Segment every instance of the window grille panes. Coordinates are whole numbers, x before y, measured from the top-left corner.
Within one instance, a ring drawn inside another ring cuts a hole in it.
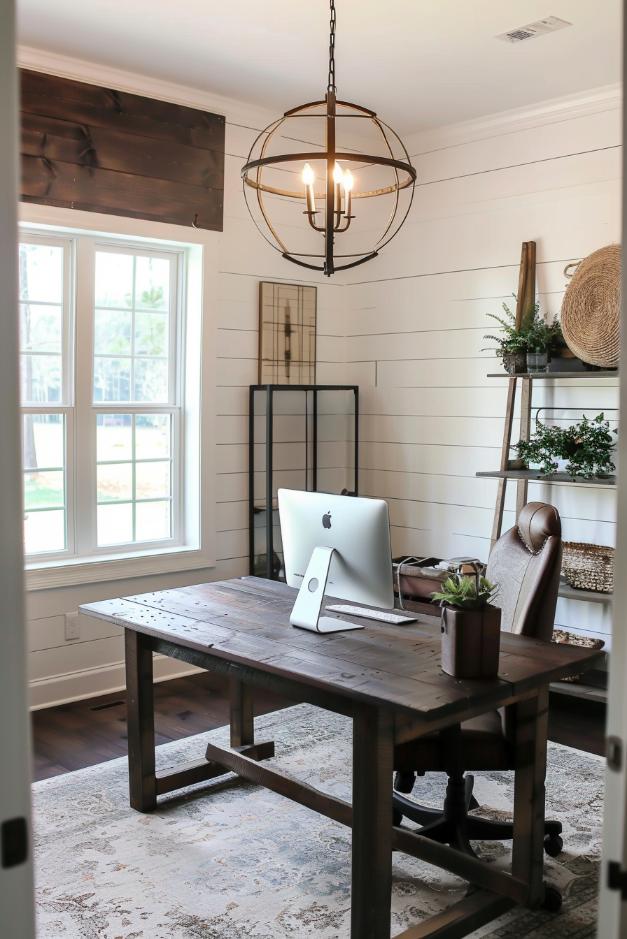
[[[161,404],[171,401],[169,356],[173,276],[171,259],[141,253],[133,254],[104,250],[96,251],[95,321],[94,342],[94,403],[138,402]]]
[[[27,560],[37,563],[166,550],[178,546],[185,536],[182,510],[185,473],[182,457],[184,434],[180,392],[184,378],[182,291],[185,251],[160,242],[133,242],[123,238],[37,229],[22,230],[19,241],[19,314],[23,456],[24,535]]]
[[[66,546],[65,428],[64,416],[60,414],[25,414],[22,419],[25,537],[25,549],[27,553],[40,553],[62,551]]]
[[[97,508],[98,544],[103,546],[121,543],[162,541],[172,536],[173,467],[172,462],[172,418],[171,414],[103,413],[97,416]]]
[[[65,256],[63,246],[34,242],[19,244],[19,301],[21,369],[21,395],[23,404],[58,403],[63,398],[63,333],[65,296],[64,287]]]

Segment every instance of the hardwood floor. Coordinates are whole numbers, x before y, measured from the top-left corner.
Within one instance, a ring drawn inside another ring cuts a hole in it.
[[[33,774],[35,781],[126,755],[127,748],[125,692],[121,692],[33,712],[32,719],[33,749]],[[226,695],[226,681],[222,677],[205,673],[155,684],[155,724],[157,745],[203,732],[228,723],[228,703]],[[259,715],[291,704],[269,693],[255,693],[255,713]]]
[[[125,693],[123,692],[33,712],[34,778],[39,780],[126,755],[127,749]],[[204,732],[229,722],[225,679],[204,673],[155,685],[156,744]],[[551,739],[569,746],[599,754],[604,753],[605,709],[603,705],[552,695],[549,726]],[[274,695],[263,692],[255,695],[255,714],[265,713],[290,704]]]

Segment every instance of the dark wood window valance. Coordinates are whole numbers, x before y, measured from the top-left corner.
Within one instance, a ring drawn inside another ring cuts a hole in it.
[[[223,219],[225,118],[218,115],[192,108],[28,70],[21,70],[21,101],[22,201],[178,224],[212,230],[222,230]]]

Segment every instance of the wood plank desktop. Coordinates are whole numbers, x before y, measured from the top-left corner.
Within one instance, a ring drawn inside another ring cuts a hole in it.
[[[441,672],[439,620],[422,615],[416,624],[399,627],[364,620],[364,631],[321,635],[291,628],[288,619],[296,592],[280,582],[246,578],[87,604],[80,610],[126,627],[130,788],[132,806],[143,812],[155,809],[158,795],[233,771],[353,828],[351,939],[388,939],[390,934],[391,854],[396,849],[435,864],[473,883],[479,891],[398,938],[464,935],[518,903],[536,906],[543,901],[544,786],[549,683],[592,667],[599,655],[588,649],[554,645],[503,633],[499,678],[479,681],[458,680]],[[511,875],[391,822],[394,745],[446,727],[501,706],[510,706],[517,725],[514,861]],[[353,804],[325,794],[259,762],[275,753],[273,742],[255,742],[250,689],[258,686],[353,718]],[[231,749],[209,745],[205,759],[167,773],[155,773],[152,652],[162,653],[231,677]]]

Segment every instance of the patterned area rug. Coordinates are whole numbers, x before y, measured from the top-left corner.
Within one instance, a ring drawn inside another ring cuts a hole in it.
[[[129,809],[125,758],[38,783],[34,787],[39,939],[305,939],[340,939],[349,935],[350,873],[350,831],[277,795],[230,776],[203,785],[171,799],[150,816]],[[518,908],[473,934],[494,939],[593,937],[602,809],[603,760],[578,751],[551,744],[549,758],[547,814],[563,821],[565,850],[557,860],[547,860],[547,878],[564,892],[564,907],[559,917]],[[303,705],[257,719],[257,739],[276,739],[279,764],[298,777],[342,798],[350,798],[351,727],[347,719]],[[393,935],[462,897],[466,886],[456,877],[396,852],[393,857]],[[476,797],[492,816],[505,818],[512,803],[512,777],[508,772],[477,776]],[[159,747],[158,762],[164,767],[202,755],[208,739],[227,742],[225,728]],[[419,781],[420,800],[441,805],[443,781],[434,774]],[[509,850],[502,842],[479,845],[480,854],[499,866],[508,862]]]

